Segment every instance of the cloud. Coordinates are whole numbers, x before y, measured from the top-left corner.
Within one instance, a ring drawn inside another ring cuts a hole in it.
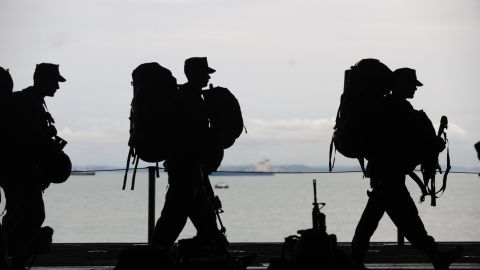
[[[447,132],[453,135],[463,136],[467,135],[467,131],[463,128],[453,123],[449,123],[448,126]]]
[[[465,137],[467,134],[467,130],[454,123],[449,122],[448,125],[448,127],[446,131],[447,135],[451,136],[455,136]],[[436,128],[434,129],[438,130],[438,124],[437,124],[433,126]]]
[[[281,145],[282,143],[295,144],[323,144],[330,141],[335,123],[335,118],[301,119],[295,118],[293,119],[278,119],[274,120],[258,119],[249,119],[245,120],[245,125],[248,132],[240,137],[241,144],[256,144]],[[466,129],[454,123],[449,123],[446,131],[449,137],[466,139],[467,133]],[[434,127],[438,130],[438,125]]]
[[[65,139],[71,143],[69,144],[79,143],[86,144],[115,144],[113,145],[121,144],[125,145],[128,141],[129,132],[128,134],[129,126],[128,121],[123,121],[121,120],[115,121],[104,119],[97,120],[92,120],[86,127],[81,129],[77,129],[71,128],[67,126],[62,128],[58,131],[59,136]]]
[[[324,139],[331,136],[333,131],[333,127],[335,123],[334,118],[324,118],[320,119],[284,119],[274,120],[254,119],[246,120],[245,123],[248,132],[245,136],[245,140],[256,141],[289,141],[306,142],[317,141],[322,138]]]
[[[279,119],[275,120],[255,119],[245,119],[245,125],[248,132],[240,137],[247,142],[264,142],[268,141],[277,143],[282,141],[297,142],[307,142],[318,141],[323,138],[330,138],[333,132],[334,118],[324,119]],[[74,128],[66,126],[58,130],[60,136],[71,142],[101,144],[105,143],[110,144],[126,143],[128,139],[129,122],[125,120],[95,119],[84,119],[81,124],[82,128]]]
[[[302,118],[280,119],[269,119],[254,118],[245,120],[245,125],[248,133],[243,133],[232,148],[227,149],[224,164],[246,164],[254,162],[262,158],[268,157],[276,164],[293,164],[324,165],[328,164],[328,151],[335,121],[335,118],[316,118],[312,119]],[[114,120],[106,118],[80,119],[70,126],[66,126],[59,129],[59,136],[69,141],[68,152],[77,164],[117,164],[122,165],[126,156],[129,126],[128,119]],[[456,150],[451,156],[457,160],[462,160],[461,156],[473,151],[468,133],[464,128],[455,123],[449,123],[448,136],[452,140],[451,147]],[[344,165],[355,164],[353,160],[347,159],[337,155],[340,164]],[[460,164],[471,164],[467,162],[460,162]]]

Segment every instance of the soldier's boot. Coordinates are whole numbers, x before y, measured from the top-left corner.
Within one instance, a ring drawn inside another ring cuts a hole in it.
[[[448,270],[451,264],[459,258],[460,258],[463,252],[463,246],[457,246],[453,249],[445,252],[439,251],[437,251],[432,257],[431,255],[432,263],[433,265],[435,270]]]
[[[360,240],[356,238],[352,241],[351,252],[352,261],[353,269],[356,270],[367,270],[369,269],[365,267],[364,263],[364,259],[367,253],[367,251],[369,247],[369,242],[362,239],[364,241],[358,241]]]
[[[53,239],[52,240],[54,231],[51,227],[47,226],[41,228],[36,237],[31,248],[31,252],[35,254],[43,254],[49,251],[50,251],[51,246]]]

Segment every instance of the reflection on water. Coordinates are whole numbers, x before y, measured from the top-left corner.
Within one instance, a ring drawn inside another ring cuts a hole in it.
[[[368,183],[358,172],[347,174],[277,174],[270,176],[212,176],[212,184],[220,183],[230,188],[214,189],[220,197],[225,211],[221,217],[227,229],[228,239],[232,242],[281,242],[288,235],[295,234],[297,230],[310,227],[313,196],[312,179],[317,179],[318,200],[327,204],[322,210],[327,215],[327,232],[336,234],[339,241],[351,241],[356,224],[366,203]],[[55,228],[54,242],[145,242],[147,238],[147,173],[143,171],[138,173],[135,191],[121,191],[123,172],[101,172],[93,176],[72,176],[65,184],[53,185],[45,192],[47,218],[45,224]],[[418,205],[419,210],[428,232],[439,241],[480,241],[480,212],[477,207],[480,203],[480,181],[477,175],[450,174],[448,190],[437,202],[437,207],[431,207],[429,201]],[[396,229],[386,215],[371,241],[396,241]],[[167,186],[166,173],[162,173],[157,182],[157,195],[156,212],[158,217],[162,208]],[[418,200],[420,194],[412,180],[407,180],[413,199]],[[192,237],[195,232],[193,226],[189,223],[180,238]]]

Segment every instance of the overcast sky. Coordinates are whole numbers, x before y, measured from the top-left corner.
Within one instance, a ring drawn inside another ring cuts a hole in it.
[[[0,65],[11,70],[17,92],[31,84],[35,64],[42,62],[59,63],[61,72],[67,80],[54,98],[46,99],[60,133],[69,143],[66,149],[75,165],[101,164],[123,166],[127,153],[129,105],[132,97],[131,72],[140,63],[155,61],[171,70],[179,82],[184,82],[183,61],[190,56],[207,56],[210,65],[218,71],[212,77],[212,84],[229,88],[240,101],[248,131],[226,153],[224,164],[254,163],[263,158],[268,158],[275,164],[327,165],[329,143],[342,89],[344,70],[363,58],[378,58],[392,68],[415,67],[419,79],[423,84],[412,103],[418,109],[424,109],[436,126],[442,115],[448,115],[450,123],[448,133],[454,165],[471,167],[480,165],[472,144],[480,140],[480,84],[480,0],[428,0],[330,1],[311,0],[118,0],[0,0]],[[339,164],[354,164],[350,159],[338,158]]]

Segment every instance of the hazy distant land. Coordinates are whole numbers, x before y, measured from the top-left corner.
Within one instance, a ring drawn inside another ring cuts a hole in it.
[[[268,169],[263,168],[261,169],[258,168],[258,164],[245,164],[243,165],[221,165],[218,171],[243,171],[254,172],[258,171],[281,172],[328,172],[329,169],[328,166],[312,166],[300,164],[281,164],[277,165],[273,164],[268,166]],[[73,168],[74,171],[91,171],[114,170],[121,170],[125,169],[125,166],[105,165],[74,165]],[[451,172],[480,173],[480,167],[472,167],[452,166]],[[344,165],[335,165],[333,172],[348,171],[361,171],[360,166]],[[151,165],[149,164],[145,163],[138,168],[143,168]],[[160,162],[159,167],[163,169],[163,165]],[[133,166],[130,166],[130,169],[133,169]]]

